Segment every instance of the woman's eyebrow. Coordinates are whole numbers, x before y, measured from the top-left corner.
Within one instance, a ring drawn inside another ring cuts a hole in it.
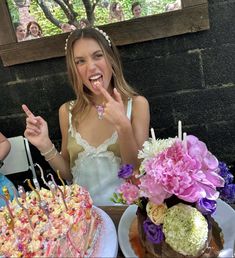
[[[95,51],[91,54],[92,56],[98,53],[102,53],[102,50],[97,50]],[[83,56],[76,56],[75,55],[74,60],[78,59],[82,59],[85,57]]]

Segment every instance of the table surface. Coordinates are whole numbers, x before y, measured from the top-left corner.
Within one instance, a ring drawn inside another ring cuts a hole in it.
[[[124,206],[120,205],[122,206],[99,206],[99,208],[100,208],[106,212],[110,217],[113,221],[117,231],[118,229],[118,225],[120,220],[123,213],[126,209],[129,206]],[[117,258],[124,258],[124,256],[119,246]]]

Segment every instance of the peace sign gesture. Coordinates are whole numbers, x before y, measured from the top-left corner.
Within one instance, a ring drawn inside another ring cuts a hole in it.
[[[104,96],[105,100],[104,114],[103,115],[105,119],[106,119],[116,127],[118,127],[122,125],[123,121],[125,121],[127,118],[125,111],[124,103],[123,102],[120,93],[118,92],[116,88],[114,88],[113,92],[113,96],[111,96],[105,88],[104,88],[99,84],[96,85],[100,91],[103,96]]]

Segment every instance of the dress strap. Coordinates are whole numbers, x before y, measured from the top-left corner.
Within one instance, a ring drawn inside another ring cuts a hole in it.
[[[74,101],[70,101],[69,104],[69,111],[68,109],[69,117],[69,130],[73,135],[72,121],[72,116],[71,111],[74,104]]]
[[[131,119],[132,107],[132,98],[130,98],[128,99],[127,108],[127,116],[129,120]]]

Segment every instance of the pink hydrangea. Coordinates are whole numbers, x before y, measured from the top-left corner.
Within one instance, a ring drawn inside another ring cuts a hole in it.
[[[217,199],[219,194],[216,189],[216,187],[223,187],[224,181],[218,174],[218,162],[215,156],[212,155],[207,149],[206,145],[193,136],[187,136],[187,151],[181,142],[177,141],[169,148],[152,158],[148,160],[144,163],[144,168],[146,175],[141,178],[141,182],[139,186],[141,191],[141,196],[147,197],[155,203],[160,204],[167,198],[174,194],[181,199],[190,202],[196,202],[199,198]]]
[[[122,193],[122,197],[126,202],[129,205],[133,203],[138,200],[139,196],[139,188],[135,185],[132,184],[128,182],[125,182],[119,186],[118,191],[120,193]]]

